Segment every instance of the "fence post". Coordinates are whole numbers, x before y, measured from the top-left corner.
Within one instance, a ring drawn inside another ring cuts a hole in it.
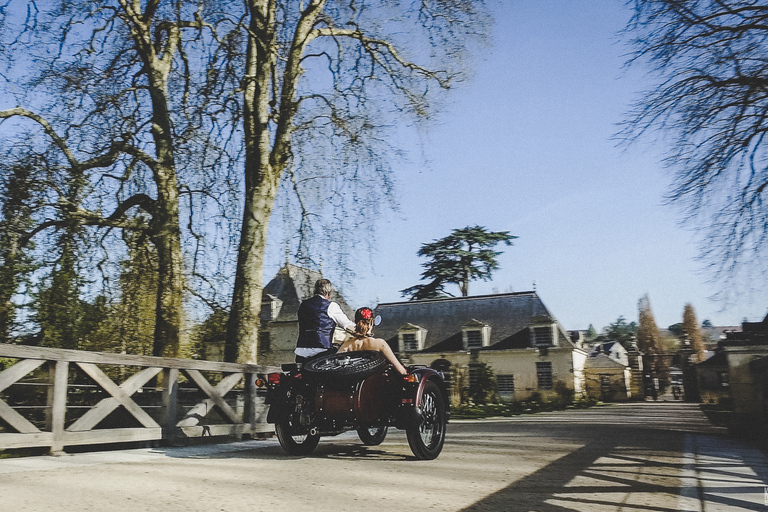
[[[256,428],[257,390],[255,382],[257,377],[257,375],[253,373],[244,373],[244,396],[245,400],[243,418],[243,423],[250,425],[250,432],[254,433]]]
[[[45,427],[48,432],[53,432],[53,415],[52,410],[53,404],[55,372],[55,367],[56,361],[46,361],[46,368],[48,372],[48,384],[46,405],[45,414]]]
[[[53,373],[50,377],[53,386],[49,390],[48,399],[50,407],[49,417],[52,440],[50,451],[50,455],[64,455],[64,432],[66,412],[67,391],[68,379],[68,367],[69,363],[66,361],[49,362],[49,371]]]
[[[175,443],[178,403],[178,382],[179,370],[175,368],[163,368],[163,375],[162,402],[162,424],[163,432],[162,436],[165,444],[169,445]]]

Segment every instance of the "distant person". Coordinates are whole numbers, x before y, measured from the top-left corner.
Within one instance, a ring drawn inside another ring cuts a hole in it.
[[[405,375],[408,373],[406,369],[396,357],[388,343],[382,339],[370,337],[374,323],[372,309],[364,307],[359,309],[355,313],[355,320],[354,335],[349,337],[341,346],[338,350],[338,353],[354,351],[358,351],[369,350],[382,352],[400,374]]]
[[[295,351],[295,362],[304,363],[309,359],[327,351],[332,347],[332,343],[334,330],[337,325],[346,330],[352,332],[355,325],[343,312],[338,304],[330,299],[333,292],[333,285],[326,279],[319,279],[314,285],[314,296],[303,301],[300,305],[298,311],[299,334]]]

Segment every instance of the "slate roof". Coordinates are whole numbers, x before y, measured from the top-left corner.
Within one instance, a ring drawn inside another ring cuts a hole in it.
[[[290,264],[285,264],[276,275],[264,288],[262,294],[262,301],[270,300],[275,297],[282,301],[282,305],[275,321],[279,322],[284,321],[288,322],[297,321],[297,313],[300,302],[312,296],[315,282],[323,277],[321,273],[310,269]],[[334,289],[331,299],[339,304],[343,312],[352,320],[354,313],[338,290]]]
[[[480,350],[498,350],[530,348],[530,336],[529,325],[556,321],[536,293],[536,291],[511,293],[378,304],[375,313],[382,316],[382,322],[375,330],[375,335],[385,339],[396,351],[398,347],[397,335],[400,328],[408,323],[427,329],[423,352],[446,352],[462,350],[462,327],[473,322],[491,325],[490,345]],[[558,336],[554,342],[557,347],[575,347],[559,324],[557,328]]]
[[[696,365],[697,367],[718,369],[723,368],[728,369],[728,361],[725,352],[718,352],[706,360]]]
[[[588,354],[589,358],[597,357],[602,354],[622,365],[628,365],[628,360],[627,351],[618,341],[606,341],[595,344],[591,348]]]
[[[626,368],[626,366],[615,360],[611,358],[605,353],[600,353],[596,355],[588,357],[585,363],[585,368],[596,369],[601,369]]]
[[[743,322],[741,332],[726,332],[726,339],[720,343],[724,346],[735,345],[768,345],[768,313],[765,318],[760,322]]]

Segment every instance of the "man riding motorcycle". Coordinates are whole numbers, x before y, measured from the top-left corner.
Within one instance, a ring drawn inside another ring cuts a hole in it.
[[[326,352],[332,348],[333,334],[336,325],[348,331],[354,331],[355,323],[348,319],[337,303],[331,300],[331,295],[333,291],[333,285],[326,279],[319,279],[314,285],[314,296],[303,301],[300,305],[298,311],[299,334],[295,351],[295,362],[304,363],[310,359]]]

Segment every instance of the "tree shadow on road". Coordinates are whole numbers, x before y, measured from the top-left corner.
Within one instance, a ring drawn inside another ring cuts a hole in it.
[[[734,497],[734,494],[763,492],[763,486],[707,487],[703,491],[695,487],[686,488],[681,476],[688,467],[680,457],[684,434],[660,439],[649,430],[622,430],[621,436],[609,437],[601,436],[533,473],[522,478],[465,508],[460,512],[494,512],[529,511],[546,512],[612,510],[671,512],[680,510],[678,500],[681,494],[695,501],[706,499],[708,504],[739,508],[743,510],[765,510],[754,503]],[[731,475],[736,481],[740,474],[727,472],[729,467],[741,467],[741,464],[722,464],[716,469],[718,482]]]

